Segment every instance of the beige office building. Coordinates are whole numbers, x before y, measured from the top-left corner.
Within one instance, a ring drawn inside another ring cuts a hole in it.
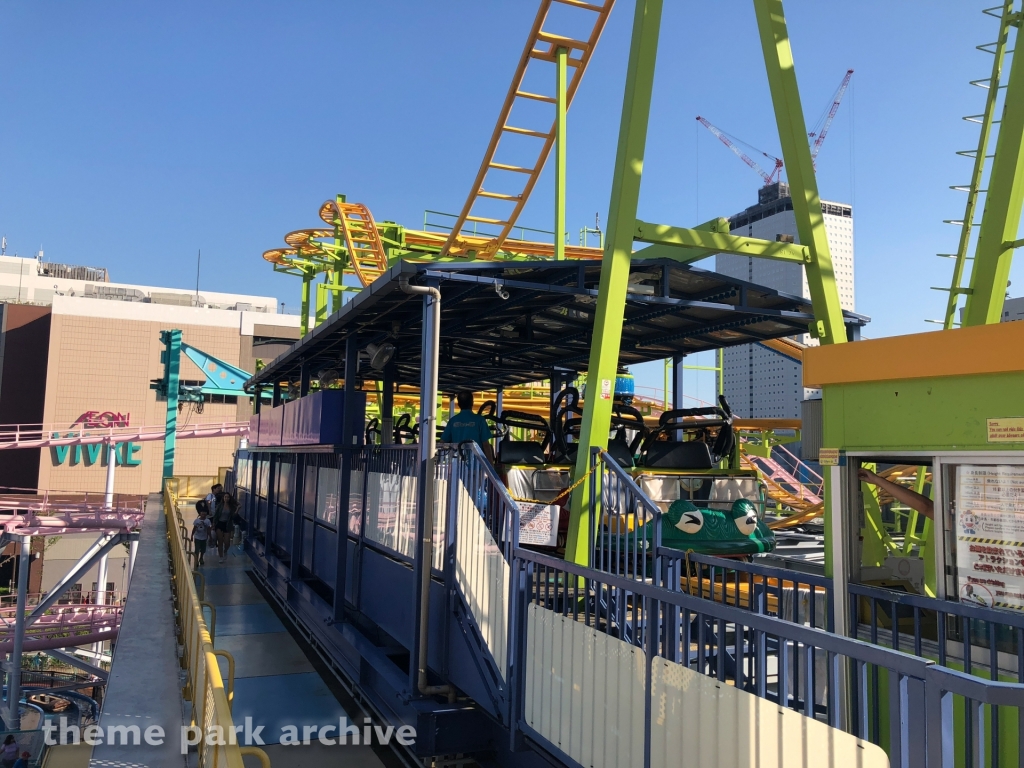
[[[165,424],[166,404],[151,387],[151,382],[162,377],[160,330],[181,329],[184,342],[245,371],[254,371],[256,358],[270,361],[299,336],[299,317],[277,314],[275,298],[216,294],[217,301],[191,302],[194,293],[130,286],[120,295],[96,289],[46,297],[46,303],[25,301],[0,305],[0,424],[42,423],[60,431],[91,420],[114,420],[134,426],[156,426]],[[0,486],[58,490],[103,491],[108,459],[102,446],[72,446],[57,448],[0,451]],[[119,445],[114,487],[117,493],[149,493],[160,489],[163,464],[163,441]],[[178,440],[174,468],[177,474],[210,474],[232,464],[238,437]],[[201,408],[186,402],[179,411],[179,424],[246,419],[251,412],[251,398],[207,396]],[[200,384],[206,379],[198,367],[183,354],[179,376],[183,382]]]

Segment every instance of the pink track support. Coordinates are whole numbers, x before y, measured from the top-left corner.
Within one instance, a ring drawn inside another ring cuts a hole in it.
[[[790,491],[793,495],[810,505],[822,504],[822,478],[807,465],[781,445],[777,445],[772,450],[781,452],[785,455],[798,467],[814,479],[812,483],[805,483],[800,481],[781,464],[773,458],[766,458],[750,454],[746,455],[749,460],[771,480]]]
[[[166,433],[165,424],[150,426],[131,426],[87,427],[81,424],[70,426],[66,424],[21,424],[17,425],[0,425],[0,449],[42,448],[103,443],[142,442],[164,440]],[[249,433],[249,421],[227,421],[179,425],[176,430],[177,439],[221,437],[247,437]]]

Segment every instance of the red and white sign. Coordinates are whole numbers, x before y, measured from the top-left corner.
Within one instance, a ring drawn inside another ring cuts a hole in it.
[[[536,546],[553,547],[557,546],[558,523],[560,507],[554,505],[536,504],[526,504],[520,503],[520,522],[519,543]]]

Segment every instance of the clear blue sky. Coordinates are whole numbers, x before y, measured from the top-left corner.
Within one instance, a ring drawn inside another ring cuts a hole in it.
[[[31,256],[42,244],[48,260],[108,267],[115,281],[194,286],[196,249],[203,250],[202,289],[274,295],[295,306],[298,281],[274,274],[260,256],[289,230],[318,225],[317,205],[338,191],[367,204],[376,217],[419,227],[425,208],[456,211],[466,196],[533,17],[536,0],[325,2],[38,3],[10,0],[0,7],[4,75],[0,80],[0,232],[8,238],[8,252]],[[960,118],[982,110],[984,92],[966,81],[988,75],[991,59],[974,47],[994,39],[996,21],[979,13],[984,2],[843,2],[786,2],[803,102],[810,123],[822,112],[847,67],[857,70],[818,162],[822,196],[855,204],[857,309],[873,318],[869,336],[929,330],[923,319],[941,317],[945,295],[928,288],[947,285],[952,264],[933,255],[955,249],[957,230],[941,221],[962,216],[964,195],[947,188],[968,181],[971,162],[953,153],[976,145],[976,128]],[[693,120],[697,114],[775,155],[778,143],[750,1],[720,0],[714,3],[666,3],[640,213],[647,220],[685,225],[736,212],[755,201],[759,179]],[[633,3],[619,0],[569,117],[568,226],[573,233],[607,210]],[[551,173],[545,173],[521,223],[551,228]],[[1024,293],[1024,269],[1017,263],[1010,295]]]

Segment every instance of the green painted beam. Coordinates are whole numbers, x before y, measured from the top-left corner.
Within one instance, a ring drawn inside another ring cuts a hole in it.
[[[967,296],[963,322],[964,326],[1000,323],[1024,200],[1024,50],[1013,55],[1004,98],[1004,106],[990,174],[984,211],[979,232],[970,284],[971,291]],[[991,83],[993,90],[998,83]]]
[[[981,116],[978,148],[975,153],[971,179],[968,186],[964,217],[955,258],[954,267],[943,326],[948,330],[960,324],[957,315],[959,297],[966,292],[962,286],[976,214],[977,206],[982,193],[981,188],[999,94],[999,88],[990,88],[987,93],[985,107]],[[1000,22],[1000,31],[993,49],[993,62],[990,78],[991,82],[999,82],[1006,53],[1008,39],[1011,27],[1010,18],[1013,14],[1014,0],[1003,0]]]
[[[302,277],[300,316],[300,330],[302,337],[308,333],[309,329],[310,297],[310,286],[314,275],[305,272]]]
[[[790,243],[770,241],[728,234],[728,223],[724,231],[715,230],[689,229],[648,223],[637,219],[635,223],[634,239],[643,242],[672,246],[685,250],[674,255],[670,252],[663,254],[680,261],[689,262],[704,258],[712,253],[724,253],[802,263],[809,263],[811,259],[810,249],[805,246]],[[701,253],[691,255],[687,249],[699,249]]]
[[[609,210],[607,237],[603,258],[588,374],[588,395],[585,402],[578,454],[574,477],[579,479],[588,471],[591,446],[607,446],[624,315],[626,294],[641,181],[662,11],[662,0],[637,0],[636,4]],[[589,535],[589,482],[584,482],[572,495],[566,553],[566,559],[581,564],[587,564],[592,546]]]
[[[556,63],[555,174],[555,205],[554,238],[555,260],[564,260],[565,254],[566,167],[566,156],[567,66],[568,50],[561,46],[556,53]]]
[[[804,265],[816,321],[809,331],[823,343],[844,343],[847,338],[824,221],[799,93],[792,51],[781,0],[754,0],[754,6],[790,190],[800,243],[810,249],[811,260]]]
[[[327,319],[327,309],[329,288],[330,284],[326,282],[316,284],[316,298],[314,322],[313,327],[317,327]]]

